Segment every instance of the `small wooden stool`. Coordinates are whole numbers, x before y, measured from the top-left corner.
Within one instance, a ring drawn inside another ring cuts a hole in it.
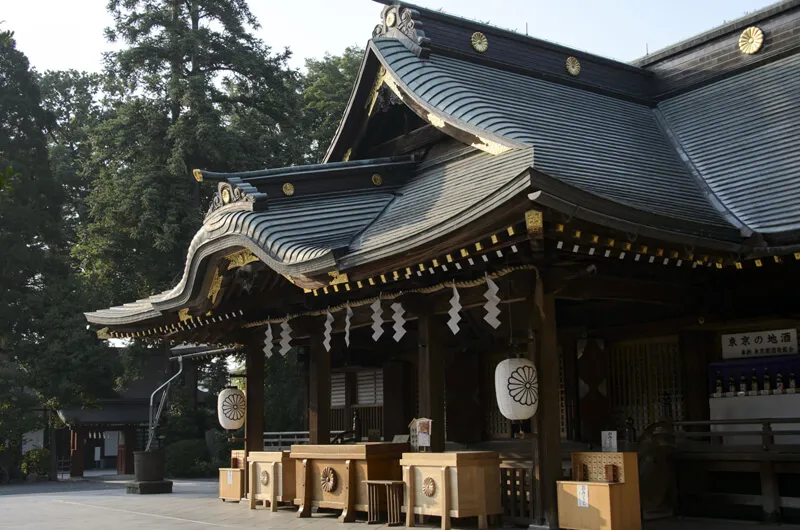
[[[368,495],[368,524],[376,524],[381,522],[379,519],[379,511],[381,486],[385,486],[386,496],[387,522],[388,526],[398,526],[402,525],[401,516],[401,506],[403,501],[404,485],[404,481],[384,480],[366,480]]]

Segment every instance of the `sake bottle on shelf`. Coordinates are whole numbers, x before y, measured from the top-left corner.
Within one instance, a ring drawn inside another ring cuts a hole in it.
[[[736,394],[736,389],[735,380],[733,376],[730,376],[728,382],[728,394],[732,396]]]
[[[723,387],[722,378],[719,370],[718,369],[715,382],[715,386],[714,397],[721,397],[723,391]]]
[[[771,388],[771,382],[770,377],[768,373],[768,368],[765,368],[764,371],[763,383],[762,394],[770,394]]]
[[[747,392],[747,385],[746,378],[744,374],[741,374],[740,378],[739,387],[739,393],[744,396]]]
[[[775,388],[773,392],[775,394],[782,394],[784,390],[782,377],[782,373],[779,371],[776,375],[776,379]]]
[[[751,395],[757,395],[759,390],[758,379],[757,373],[755,368],[753,368],[752,371],[751,381],[751,385],[750,392],[751,390]]]
[[[796,389],[796,385],[795,374],[790,372],[789,376],[788,387],[788,392],[791,393],[795,393]]]

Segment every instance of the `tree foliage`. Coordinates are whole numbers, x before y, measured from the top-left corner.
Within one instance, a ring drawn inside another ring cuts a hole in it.
[[[303,96],[309,143],[311,161],[322,161],[329,145],[335,134],[350,97],[364,53],[363,49],[354,46],[346,48],[343,54],[339,56],[327,54],[321,59],[306,59],[307,73],[303,80]]]
[[[295,163],[303,149],[290,141],[300,113],[297,75],[286,66],[289,51],[276,54],[248,31],[258,25],[244,0],[111,0],[108,5],[116,24],[106,32],[110,40],[124,43],[122,50],[106,55],[107,104],[110,115],[93,131],[93,171],[96,180],[89,197],[90,219],[82,228],[76,252],[85,271],[96,281],[108,285],[117,303],[169,287],[182,267],[186,249],[200,222],[205,203],[190,173],[192,168],[212,168],[217,171],[232,171]]]
[[[105,70],[97,75],[71,70],[36,73],[16,45],[11,31],[0,31],[0,249],[0,444],[9,437],[19,442],[23,433],[42,423],[38,409],[89,405],[98,398],[110,397],[134,377],[140,360],[149,350],[135,343],[124,348],[111,348],[87,330],[82,312],[147,296],[172,286],[183,268],[187,248],[202,219],[211,186],[200,187],[191,177],[193,167],[225,172],[321,161],[347,104],[364,52],[356,47],[306,63],[306,74],[288,67],[289,49],[274,51],[252,34],[258,25],[245,0],[110,0],[107,7],[114,21],[106,36],[121,46],[105,56]],[[268,425],[269,430],[302,430],[304,377],[294,351],[285,359],[275,355],[266,365]],[[188,394],[179,390],[171,400],[166,431],[170,439],[201,436],[212,418],[184,408]],[[219,360],[202,368],[201,382],[214,394],[227,382],[227,366]]]

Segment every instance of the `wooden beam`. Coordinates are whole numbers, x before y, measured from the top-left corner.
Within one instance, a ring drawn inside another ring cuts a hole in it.
[[[397,155],[409,153],[419,148],[435,142],[446,136],[440,130],[431,125],[425,125],[404,135],[380,144],[367,151],[366,158],[376,158],[376,157]]]
[[[554,292],[559,299],[582,300],[608,300],[641,302],[679,306],[687,305],[692,299],[690,286],[675,285],[674,283],[640,280],[625,278],[593,275],[575,278],[568,281]]]
[[[444,360],[442,334],[446,324],[443,318],[428,314],[419,315],[418,324],[418,380],[419,402],[419,415],[432,420],[431,446],[430,450],[434,452],[443,452],[445,447],[444,380]]]
[[[330,412],[331,368],[330,352],[325,349],[323,342],[323,333],[321,329],[310,335],[309,348],[309,431],[311,444],[330,444]]]

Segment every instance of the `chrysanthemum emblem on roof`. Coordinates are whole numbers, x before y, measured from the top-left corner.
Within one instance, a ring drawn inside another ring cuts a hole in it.
[[[764,41],[764,34],[760,28],[752,26],[743,31],[739,38],[738,44],[741,52],[745,54],[756,54],[761,48]]]

